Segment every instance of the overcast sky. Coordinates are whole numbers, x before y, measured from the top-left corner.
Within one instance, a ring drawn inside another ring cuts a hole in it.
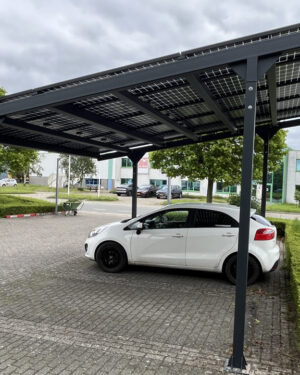
[[[128,64],[176,52],[185,50],[292,24],[299,22],[300,0],[254,0],[250,1],[232,0],[94,0],[0,0],[0,54],[0,84],[8,94]],[[292,129],[288,136],[288,145],[292,148],[300,150],[300,127]]]

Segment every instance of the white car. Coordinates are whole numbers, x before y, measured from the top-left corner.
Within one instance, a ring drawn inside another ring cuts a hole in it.
[[[239,224],[239,207],[227,205],[211,204],[183,204],[169,205],[155,212],[135,218],[105,225],[95,228],[90,234],[85,243],[86,257],[97,262],[99,267],[106,272],[118,272],[125,268],[127,264],[144,265],[219,272],[223,272],[231,283],[235,283]],[[251,210],[248,273],[248,284],[254,283],[262,272],[270,272],[277,268],[279,260],[279,248],[276,242],[277,230],[264,218],[255,214],[255,210]]]
[[[6,179],[1,179],[0,181],[0,185],[1,187],[10,186],[17,186],[17,181],[15,179],[5,178]]]

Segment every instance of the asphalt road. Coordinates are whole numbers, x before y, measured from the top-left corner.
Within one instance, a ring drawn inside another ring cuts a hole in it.
[[[131,216],[131,198],[127,197],[121,197],[119,201],[115,202],[103,202],[85,201],[82,211],[91,213],[100,214],[118,214],[122,216]],[[158,209],[162,207],[161,202],[153,199],[137,199],[137,214],[142,215],[147,213]]]

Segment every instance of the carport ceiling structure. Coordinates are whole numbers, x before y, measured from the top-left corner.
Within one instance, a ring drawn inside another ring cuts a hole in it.
[[[289,27],[217,44],[140,63],[7,96],[0,100],[0,143],[72,154],[84,155],[100,159],[105,159],[132,154],[138,149],[144,152],[243,134],[245,91],[245,84],[241,64],[250,57],[256,56],[260,59],[267,56],[271,59],[258,67],[261,71],[257,94],[257,103],[256,126],[284,127],[296,125],[300,122],[287,120],[300,116],[299,95],[299,66],[300,62],[299,39],[299,24]]]
[[[300,125],[300,92],[299,88],[300,74],[300,24],[291,26],[148,61],[4,97],[0,102],[0,143],[94,157],[101,160],[127,155],[133,162],[133,218],[136,213],[137,162],[145,152],[160,149],[244,135],[239,233],[237,262],[235,315],[233,353],[228,363],[228,370],[245,369],[246,363],[243,352],[248,260],[250,209],[254,138],[255,131],[265,140],[263,190],[265,195],[268,148],[269,139],[281,128]]]

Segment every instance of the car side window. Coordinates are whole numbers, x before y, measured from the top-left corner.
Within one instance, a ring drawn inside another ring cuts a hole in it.
[[[230,216],[222,212],[212,210],[200,209],[196,209],[194,215],[193,227],[199,228],[212,227],[218,227],[222,228],[231,227],[238,227],[238,225],[237,221]]]
[[[149,216],[142,220],[145,229],[165,229],[184,228],[187,226],[190,210],[171,210],[162,212]]]

